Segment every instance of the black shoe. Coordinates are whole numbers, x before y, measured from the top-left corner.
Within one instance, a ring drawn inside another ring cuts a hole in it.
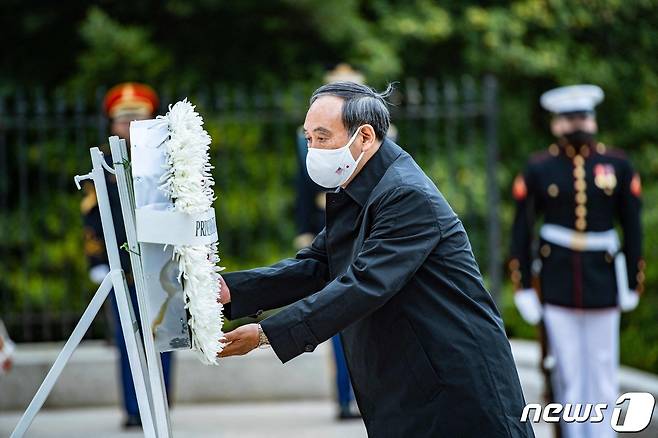
[[[123,429],[141,428],[142,424],[141,419],[139,415],[128,415],[125,420],[123,424]]]
[[[356,409],[352,409],[350,405],[344,405],[339,407],[338,419],[341,420],[361,419],[361,414]]]

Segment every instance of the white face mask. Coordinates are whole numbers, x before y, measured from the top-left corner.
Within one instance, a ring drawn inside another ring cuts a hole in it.
[[[306,160],[306,165],[309,176],[316,184],[326,188],[334,188],[342,185],[349,179],[356,169],[359,162],[365,153],[363,151],[355,161],[349,148],[356,138],[361,128],[360,126],[345,146],[337,149],[330,149],[308,148]]]

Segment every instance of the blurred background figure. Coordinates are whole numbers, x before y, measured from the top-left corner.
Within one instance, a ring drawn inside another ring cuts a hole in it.
[[[543,319],[548,343],[548,354],[555,360],[551,375],[556,401],[563,403],[606,403],[613,407],[618,395],[619,331],[620,311],[630,311],[636,307],[643,288],[644,263],[641,257],[640,178],[622,152],[608,147],[595,139],[598,129],[594,108],[604,97],[601,87],[590,85],[576,85],[548,91],[541,96],[541,106],[552,113],[551,131],[558,141],[530,159],[524,172],[516,177],[513,187],[513,196],[516,202],[516,213],[513,228],[510,268],[512,281],[516,289],[514,300],[523,318],[533,325]],[[603,423],[561,423],[562,435],[569,437],[597,437],[616,436],[609,426],[610,408]],[[537,254],[533,233],[535,222],[543,218],[539,233]],[[617,221],[623,231],[623,245],[614,229]],[[533,275],[538,276],[538,282],[533,283]]]
[[[158,96],[152,88],[144,84],[128,82],[119,84],[109,90],[104,99],[104,110],[110,121],[110,133],[126,140],[129,149],[129,132],[130,122],[134,120],[143,120],[153,118],[159,103]],[[94,185],[90,182],[86,182],[83,188],[86,194],[81,202],[81,211],[84,217],[84,249],[89,262],[89,278],[96,284],[100,284],[109,270],[108,260],[103,241],[103,232]],[[115,341],[120,354],[120,372],[125,416],[124,427],[129,428],[142,426],[124,338],[121,329],[115,295],[110,293],[113,318],[113,329]],[[119,248],[127,241],[124,228],[116,179],[113,175],[106,173],[106,179],[117,239]],[[136,316],[139,320],[134,279],[131,272],[131,266],[129,252],[121,250],[120,254],[122,267],[126,272],[126,278]],[[166,388],[169,395],[171,368],[171,353],[161,353]],[[111,156],[108,150],[104,149],[106,161],[111,165]]]
[[[298,235],[294,238],[294,245],[297,250],[309,246],[317,234],[324,228],[325,222],[326,189],[314,183],[308,175],[305,162],[308,148],[302,127],[298,127],[296,140],[298,163],[298,172],[296,182],[296,222]],[[338,405],[338,419],[360,418],[355,400],[339,334],[331,339],[334,353],[336,377],[336,393]],[[346,81],[364,84],[364,75],[345,63],[341,63],[325,75],[324,82],[328,83],[340,81]]]
[[[7,373],[11,370],[13,362],[12,359],[15,348],[15,345],[9,337],[8,333],[4,324],[0,318],[0,375]]]

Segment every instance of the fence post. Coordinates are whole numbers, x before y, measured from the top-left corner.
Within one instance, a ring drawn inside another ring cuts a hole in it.
[[[490,291],[496,303],[500,305],[501,279],[501,273],[500,254],[501,248],[499,210],[499,204],[500,198],[497,177],[498,149],[498,107],[497,98],[498,86],[496,78],[492,75],[487,75],[484,80],[485,130],[487,154],[486,167],[487,193],[487,208],[488,224],[487,228],[488,240],[488,256],[489,261],[488,272],[490,280]]]

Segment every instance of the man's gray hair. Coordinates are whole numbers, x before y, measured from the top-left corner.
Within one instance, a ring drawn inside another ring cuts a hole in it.
[[[390,125],[390,114],[387,99],[393,92],[393,84],[389,84],[384,92],[379,92],[367,86],[350,82],[335,82],[321,86],[313,93],[310,99],[311,105],[320,97],[327,95],[339,97],[344,100],[342,111],[342,121],[350,136],[354,134],[360,125],[369,124],[373,127],[378,140],[384,140]]]

